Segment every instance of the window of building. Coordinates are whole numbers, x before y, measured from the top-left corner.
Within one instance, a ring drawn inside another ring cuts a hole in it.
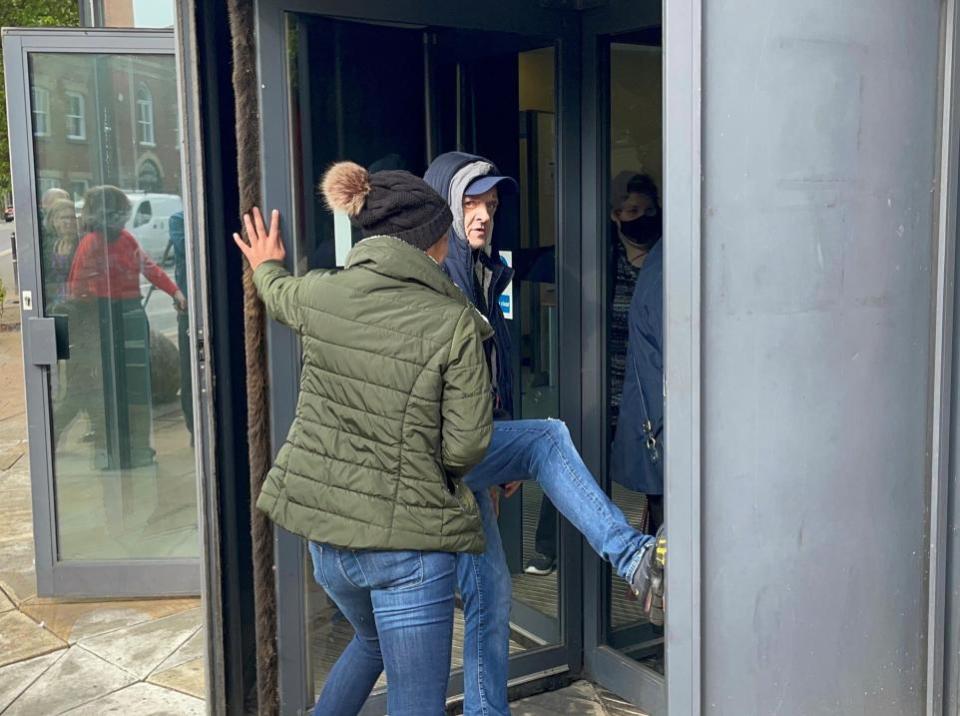
[[[72,92],[66,92],[66,115],[67,138],[73,140],[86,140],[85,104],[85,98],[83,94]]]
[[[49,120],[50,102],[50,95],[49,91],[41,87],[33,86],[31,89],[31,95],[34,135],[40,137],[49,136],[50,132]]]
[[[141,191],[148,192],[157,192],[161,190],[162,184],[162,178],[160,169],[156,162],[150,159],[145,159],[141,164],[138,173],[138,187]]]
[[[42,195],[51,189],[57,188],[61,185],[59,179],[55,177],[45,177],[41,176],[38,180],[38,186],[40,197]]]
[[[89,181],[85,179],[73,180],[70,183],[70,192],[74,199],[75,202],[83,199],[89,187]]]
[[[154,105],[152,94],[145,84],[140,84],[137,90],[136,97],[137,118],[139,142],[142,145],[155,146]]]

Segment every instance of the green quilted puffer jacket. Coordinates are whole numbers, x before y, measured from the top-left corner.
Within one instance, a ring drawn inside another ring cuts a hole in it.
[[[493,334],[491,328],[437,264],[423,252],[395,238],[380,236],[364,239],[351,250],[344,270],[293,277],[277,261],[258,266],[253,279],[270,316],[302,335],[302,367],[299,398],[294,421],[264,485],[256,505],[281,526],[308,539],[350,549],[482,552],[484,539],[476,501],[461,479],[484,455],[492,435],[491,389],[482,343]]]

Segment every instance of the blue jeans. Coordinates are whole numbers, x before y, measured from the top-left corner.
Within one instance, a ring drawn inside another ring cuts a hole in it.
[[[455,586],[455,556],[449,553],[409,551],[364,551],[342,550],[326,544],[309,543],[315,578],[357,632],[332,669],[314,709],[315,716],[349,716],[358,714],[385,666],[388,680],[388,713],[392,716],[443,716],[450,668]]]
[[[629,581],[639,563],[642,548],[652,538],[631,527],[623,513],[603,491],[583,462],[564,423],[557,420],[495,421],[492,442],[483,460],[464,478],[478,500],[486,538],[486,550],[482,555],[457,554],[457,570],[466,626],[464,645],[465,716],[510,716],[507,695],[511,593],[511,580],[488,487],[518,480],[535,480],[556,507],[583,535],[594,550],[612,565],[619,575]]]

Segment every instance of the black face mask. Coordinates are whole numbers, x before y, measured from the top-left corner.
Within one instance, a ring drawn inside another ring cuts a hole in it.
[[[649,246],[655,243],[662,235],[662,217],[659,212],[653,216],[641,216],[633,220],[620,222],[620,231],[627,239],[636,244]]]

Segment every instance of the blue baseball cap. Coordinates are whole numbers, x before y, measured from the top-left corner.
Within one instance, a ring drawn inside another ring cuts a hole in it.
[[[499,186],[498,192],[506,195],[518,193],[519,189],[517,182],[513,178],[505,176],[489,175],[479,177],[469,184],[464,192],[465,196],[474,196],[482,194],[488,191],[494,187]]]

